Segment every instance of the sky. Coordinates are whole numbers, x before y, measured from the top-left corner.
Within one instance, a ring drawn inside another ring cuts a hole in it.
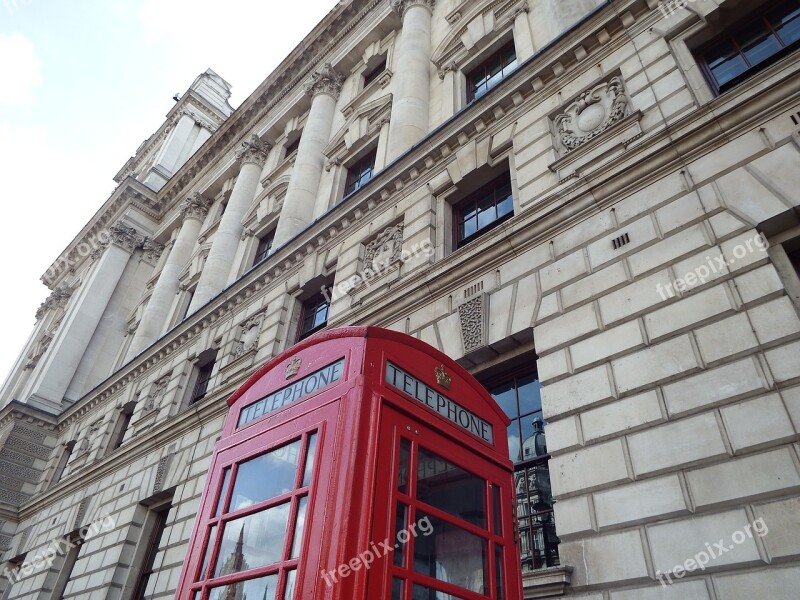
[[[210,67],[233,86],[232,106],[238,107],[257,86],[336,4],[336,0],[303,0],[285,3],[272,0],[91,0],[0,0],[0,201],[5,209],[0,238],[0,282],[4,284],[0,325],[0,381],[4,381],[32,331],[38,306],[50,293],[39,278],[115,189],[113,177],[143,141],[161,126],[177,92],[184,93],[198,75]]]

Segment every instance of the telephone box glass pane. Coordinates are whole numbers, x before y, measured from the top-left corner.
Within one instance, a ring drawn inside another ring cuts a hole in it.
[[[486,575],[487,541],[456,526],[431,516],[427,516],[432,526],[430,535],[416,538],[414,546],[414,571],[480,594],[486,594],[485,586],[488,579]]]
[[[234,573],[279,562],[282,558],[283,550],[290,510],[289,502],[226,523],[215,572],[215,577]]]
[[[236,583],[212,589],[209,596],[209,600],[227,600],[233,598],[254,598],[260,600],[274,600],[277,586],[278,578],[277,574],[265,577]]]
[[[391,600],[403,600],[404,581],[398,578],[394,578],[392,584],[392,595]]]
[[[230,511],[236,511],[288,492],[294,489],[300,448],[300,439],[292,443],[242,463],[239,465],[232,496]]]
[[[284,595],[284,600],[293,600],[295,593],[296,578],[297,572],[296,570],[292,570],[287,573],[287,578],[285,590]]]
[[[504,594],[503,563],[503,549],[500,545],[495,545],[495,566],[496,588],[496,595],[498,600],[503,600]]]
[[[294,530],[294,538],[292,547],[291,558],[295,558],[299,556],[300,549],[302,545],[304,528],[306,517],[306,512],[308,496],[300,498],[298,505],[297,519]]]
[[[420,448],[417,469],[417,498],[422,501],[480,527],[486,527],[485,494],[486,482],[437,455]]]
[[[398,492],[408,495],[409,494],[408,483],[408,475],[410,468],[410,442],[402,438],[400,446],[399,466],[398,475]]]
[[[493,530],[495,534],[502,535],[501,508],[501,499],[500,488],[492,484],[493,519]]]
[[[206,578],[207,570],[211,553],[215,542],[216,538],[217,525],[213,525],[210,529],[204,557],[201,570],[197,580],[202,580]]]
[[[400,566],[404,566],[407,544],[406,542],[401,542],[399,538],[400,532],[407,531],[407,517],[408,509],[405,505],[398,503],[397,507],[395,523],[395,539],[400,546],[394,550],[394,564]]]
[[[302,485],[304,487],[310,485],[313,472],[315,457],[317,438],[317,433],[312,433],[308,439],[308,449],[305,464],[304,475]]]
[[[231,468],[229,467],[224,470],[223,481],[220,494],[218,501],[217,506],[214,512],[214,517],[218,516],[222,510],[226,498],[229,481],[231,472]]]
[[[412,592],[412,600],[462,600],[461,598],[456,596],[439,591],[434,590],[420,584],[414,584]]]

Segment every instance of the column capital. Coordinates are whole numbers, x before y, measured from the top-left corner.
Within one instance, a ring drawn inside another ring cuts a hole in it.
[[[345,77],[334,70],[331,63],[325,63],[320,70],[312,74],[311,80],[306,83],[305,88],[306,94],[313,97],[318,94],[326,94],[338,100],[343,84]]]
[[[402,17],[408,8],[415,5],[420,5],[428,9],[432,15],[435,7],[436,0],[390,0],[390,7]]]
[[[110,243],[114,244],[131,253],[137,248],[141,247],[145,242],[146,238],[138,233],[136,229],[124,223],[120,222],[108,228]]]
[[[183,219],[196,219],[202,222],[206,217],[210,209],[211,201],[198,192],[196,192],[185,199],[181,204],[180,209]]]
[[[236,153],[236,160],[242,163],[242,165],[250,163],[255,164],[262,169],[268,157],[268,154],[272,147],[269,143],[264,141],[254,133],[249,140],[242,142],[241,147]]]
[[[64,283],[51,292],[47,299],[42,303],[36,313],[36,317],[37,321],[43,317],[50,309],[57,307],[65,307],[72,294],[73,290]]]
[[[142,246],[144,258],[149,261],[155,263],[159,260],[161,255],[164,250],[165,246],[154,241],[146,237]]]

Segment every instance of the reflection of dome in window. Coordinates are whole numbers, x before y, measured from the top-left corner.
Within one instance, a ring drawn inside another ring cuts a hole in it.
[[[534,433],[526,439],[523,444],[523,457],[526,459],[542,456],[547,454],[546,439],[543,428],[544,424],[542,420],[538,419],[533,422]]]

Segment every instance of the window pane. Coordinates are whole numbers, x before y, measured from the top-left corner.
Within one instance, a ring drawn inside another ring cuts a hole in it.
[[[517,382],[519,389],[520,414],[524,415],[542,410],[541,401],[541,385],[534,373],[527,376],[519,378]]]
[[[414,584],[412,591],[412,600],[461,600],[461,598],[456,596],[436,591],[420,584]]]
[[[778,35],[785,45],[789,45],[800,39],[800,7],[796,7],[795,2],[787,3],[768,13],[767,18],[773,26]]]
[[[284,595],[284,600],[293,600],[295,594],[295,590],[297,570],[292,570],[287,573],[287,578]]]
[[[508,430],[509,458],[514,462],[519,462],[521,459],[521,437],[519,425],[519,420],[514,420],[509,427]]]
[[[407,495],[409,494],[408,482],[409,478],[408,476],[410,468],[410,443],[407,439],[402,439],[400,445],[398,480],[398,491]]]
[[[764,24],[760,22],[751,26],[736,36],[737,41],[744,52],[747,59],[753,66],[765,60],[779,51],[781,47],[774,35],[771,35]]]
[[[302,485],[304,487],[310,485],[313,473],[317,438],[317,433],[312,433],[308,439],[308,447]]]
[[[197,581],[206,580],[209,561],[216,538],[217,525],[213,525],[210,529],[202,566],[198,576]]]
[[[497,220],[497,212],[492,199],[490,199],[488,203],[482,203],[482,205],[479,209],[478,222],[478,229],[483,229]]]
[[[424,502],[480,527],[486,527],[485,494],[486,482],[459,467],[436,455],[420,448],[418,457],[417,476],[417,498]]]
[[[300,551],[302,547],[304,529],[305,525],[308,496],[301,498],[298,503],[298,508],[297,517],[294,529],[294,537],[291,554],[291,558],[296,558],[300,555]]]
[[[501,195],[498,191],[498,201],[497,208],[498,218],[501,218],[509,214],[513,213],[513,198],[509,190],[506,196],[505,194]]]
[[[544,424],[540,413],[535,415],[521,418],[522,448],[522,460],[528,460],[547,455],[546,439],[544,431]]]
[[[500,487],[493,485],[491,486],[492,492],[493,514],[493,530],[495,534],[502,535],[501,503]]]
[[[400,546],[394,550],[394,564],[400,566],[405,566],[405,557],[407,550],[407,542],[400,542],[398,536],[402,531],[406,531],[408,528],[408,507],[398,502],[396,513],[394,538]]]
[[[288,524],[290,503],[286,503],[225,523],[222,541],[215,571],[215,577],[247,570],[275,563],[282,559],[283,549]]]
[[[432,526],[431,535],[416,537],[414,548],[414,571],[480,594],[486,593],[485,583],[488,579],[486,575],[487,541],[481,538],[449,523],[427,516]],[[419,519],[426,518],[418,514]]]
[[[470,236],[477,232],[478,228],[477,223],[477,218],[472,218],[463,222],[462,239],[465,239]]]
[[[494,388],[490,392],[491,395],[509,417],[514,418],[519,415],[516,397],[516,389],[514,383],[510,382]]]
[[[495,566],[496,588],[496,596],[498,600],[503,600],[505,585],[504,587],[503,558],[503,549],[500,545],[495,545]]]
[[[237,474],[231,501],[231,511],[236,511],[291,491],[294,487],[300,447],[300,439],[288,445],[240,464]]]
[[[212,589],[209,595],[209,600],[227,600],[231,598],[256,598],[259,600],[274,600],[277,587],[278,574],[261,578],[237,583]]]
[[[392,600],[404,600],[404,595],[403,593],[404,589],[404,581],[395,577],[392,582]]]
[[[220,493],[218,500],[217,506],[214,512],[215,517],[219,515],[223,508],[225,501],[227,493],[231,471],[230,466],[224,470],[223,480]]]
[[[717,82],[717,84],[721,86],[745,72],[748,67],[744,59],[739,53],[732,43],[727,43],[716,48],[708,54],[707,58],[710,69]]]

